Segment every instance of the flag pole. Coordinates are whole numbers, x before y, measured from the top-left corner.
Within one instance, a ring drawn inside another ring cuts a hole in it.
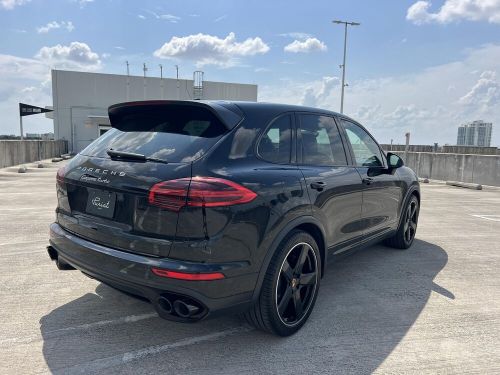
[[[19,108],[20,124],[20,139],[23,140],[24,140],[23,131],[23,121],[22,119],[23,117],[21,113],[21,104],[19,104]]]

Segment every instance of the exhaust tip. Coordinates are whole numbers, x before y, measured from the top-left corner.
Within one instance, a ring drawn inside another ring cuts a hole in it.
[[[158,306],[166,313],[170,314],[173,312],[173,308],[172,304],[169,299],[166,299],[168,298],[161,296],[163,297],[158,298]]]
[[[185,301],[180,300],[176,300],[173,305],[174,311],[175,309],[176,314],[183,318],[187,318],[192,316],[196,314],[200,311],[200,307],[183,302]]]
[[[58,257],[58,254],[56,250],[51,246],[47,246],[47,251],[49,256],[51,260],[56,261]]]

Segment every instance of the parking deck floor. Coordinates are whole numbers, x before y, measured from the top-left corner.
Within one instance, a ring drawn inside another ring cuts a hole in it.
[[[294,337],[278,338],[255,330],[233,316],[208,320],[195,324],[180,324],[159,319],[150,304],[122,294],[76,271],[58,271],[46,254],[48,226],[54,219],[56,165],[49,163],[45,169],[29,168],[27,174],[17,174],[13,168],[0,170],[0,374],[68,373],[125,373],[129,374],[166,373],[224,374],[310,373],[500,373],[500,190],[477,191],[436,184],[423,184],[421,213],[416,241],[410,250],[398,251],[377,244],[329,266],[315,308],[307,324]]]

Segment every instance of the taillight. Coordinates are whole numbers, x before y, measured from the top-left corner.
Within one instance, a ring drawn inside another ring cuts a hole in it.
[[[151,188],[148,198],[150,204],[171,210],[178,211],[184,206],[197,207],[215,207],[228,206],[250,202],[256,198],[257,194],[243,186],[231,181],[219,178],[207,177],[193,177],[192,179],[188,178],[179,179],[161,182],[156,184]]]
[[[56,181],[58,185],[63,186],[65,185],[64,179],[66,172],[66,166],[63,166],[58,169],[56,177]]]
[[[202,281],[219,280],[225,278],[224,274],[219,272],[207,273],[189,273],[172,271],[158,268],[152,268],[151,271],[156,275],[162,277],[178,279],[182,280],[197,281]]]

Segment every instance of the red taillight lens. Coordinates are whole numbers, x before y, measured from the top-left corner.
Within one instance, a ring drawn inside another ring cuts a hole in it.
[[[162,182],[157,184],[152,187],[149,193],[149,203],[164,208],[179,211],[183,206],[200,207],[219,207],[247,203],[255,199],[257,194],[250,190],[238,184],[231,181],[219,178],[207,177],[195,177],[191,179],[186,178]]]
[[[57,184],[64,186],[64,179],[66,172],[66,166],[63,166],[59,168],[57,172],[56,179]]]
[[[219,272],[209,273],[187,273],[172,271],[167,270],[158,268],[151,268],[153,273],[158,276],[177,279],[195,281],[204,281],[217,280],[225,278],[224,274]]]
[[[186,205],[186,200],[190,182],[190,178],[184,178],[175,180],[161,182],[156,184],[150,189],[148,199],[150,204],[174,211],[178,211]]]

